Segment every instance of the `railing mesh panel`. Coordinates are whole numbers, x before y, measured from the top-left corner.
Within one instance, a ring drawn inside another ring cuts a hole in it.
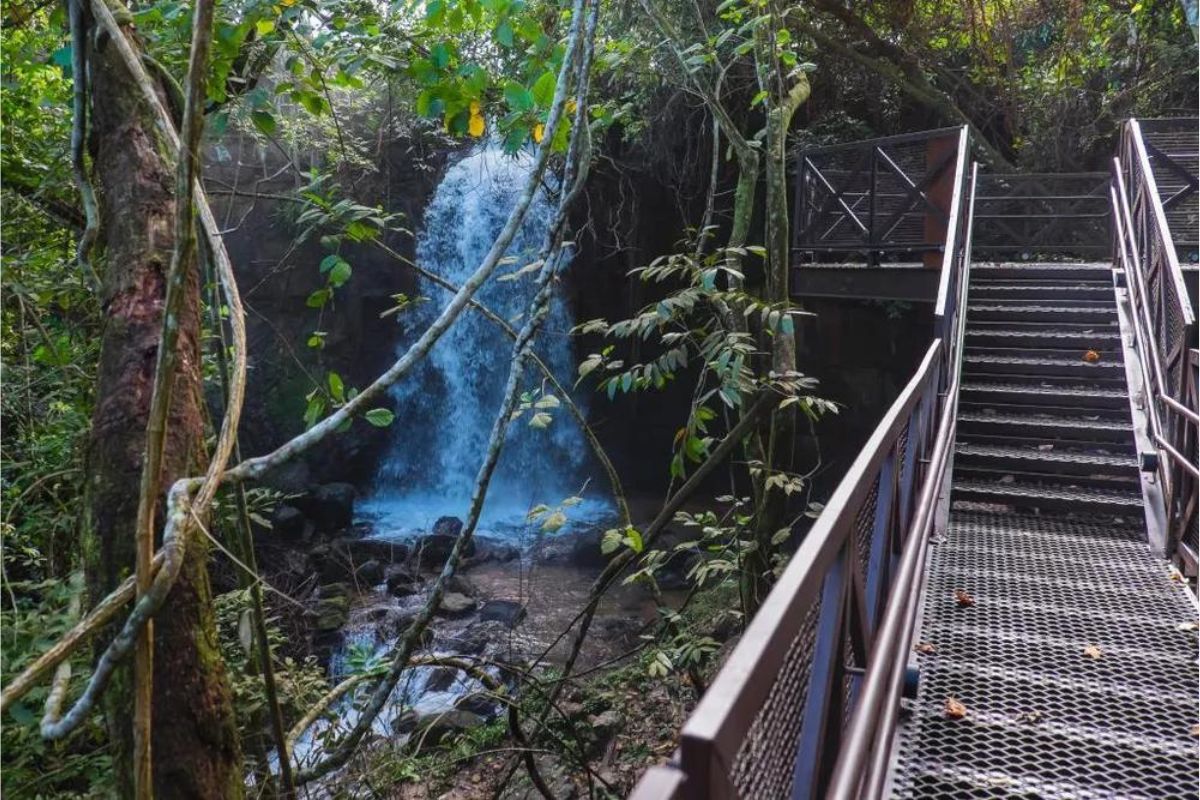
[[[803,719],[803,710],[806,702],[819,606],[819,601],[806,613],[804,621],[788,650],[768,697],[751,726],[734,760],[730,777],[740,796],[746,798],[783,798],[791,795],[797,743]]]
[[[1109,177],[1107,173],[1066,173],[1057,175],[980,173],[976,190],[972,249],[996,253],[1001,252],[1027,257],[1043,253],[1067,253],[1096,257],[1108,254],[1111,246],[1111,214],[1109,196]]]

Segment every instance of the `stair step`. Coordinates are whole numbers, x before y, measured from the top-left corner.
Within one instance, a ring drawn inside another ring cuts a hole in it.
[[[960,390],[960,398],[962,402],[1000,404],[1023,403],[1065,406],[1081,409],[1100,408],[1129,410],[1128,393],[1122,388],[1103,388],[1068,382],[1052,383],[1047,381],[1035,383],[1022,383],[1007,381],[977,381],[965,378]]]
[[[1054,484],[967,480],[955,480],[952,485],[952,500],[1008,506],[1021,509],[1032,509],[1056,511],[1070,511],[1087,514],[1133,514],[1141,512],[1143,501],[1140,491],[1093,487],[1076,487]]]
[[[1084,378],[1101,377],[1124,377],[1124,367],[1122,361],[1113,359],[1113,353],[1101,354],[1100,360],[1093,362],[1085,361],[1078,352],[1072,358],[1057,354],[1070,351],[1058,351],[1053,355],[1004,355],[994,352],[981,351],[972,349],[963,355],[963,372],[968,375],[978,371],[994,374],[1047,375],[1059,377],[1067,376]]]
[[[1003,262],[972,263],[970,270],[970,279],[972,283],[978,279],[1076,279],[1092,281],[1111,280],[1112,266],[1107,263]]]
[[[1082,376],[1057,375],[1053,374],[1029,374],[994,372],[981,365],[977,365],[964,378],[975,384],[1004,384],[1025,386],[1033,390],[1039,388],[1076,387],[1117,391],[1127,396],[1127,390],[1124,374],[1115,374],[1110,372],[1094,371]]]
[[[1073,329],[1054,328],[1046,326],[1012,327],[977,326],[969,326],[965,333],[965,341],[970,346],[1017,348],[1057,348],[1064,349],[1072,347],[1103,350],[1120,348],[1120,336],[1117,328],[1079,326]]]
[[[1059,448],[1048,443],[1038,447],[1020,447],[959,442],[955,448],[955,469],[974,467],[997,470],[1009,469],[1060,474],[1066,476],[1110,475],[1137,479],[1138,462],[1134,456],[1127,454],[1104,454],[1075,452]]]
[[[1108,306],[1090,302],[1078,305],[1068,305],[1064,302],[1049,304],[1027,303],[992,303],[968,304],[968,326],[977,321],[1029,321],[1065,319],[1077,322],[1088,322],[1095,323],[1115,321],[1116,310],[1115,304]]]
[[[1107,301],[1115,298],[1111,283],[1087,283],[1068,281],[1048,281],[1012,282],[1004,281],[972,280],[969,290],[969,299],[973,301],[994,300],[1023,300],[1030,299],[1055,301],[1060,300],[1088,300]]]
[[[971,412],[960,412],[958,416],[958,429],[963,435],[980,434],[1070,440],[1096,442],[1128,442],[1132,440],[1132,426],[1127,422],[1108,419],[1090,419],[1086,416],[1036,415],[1001,413],[992,414]]]

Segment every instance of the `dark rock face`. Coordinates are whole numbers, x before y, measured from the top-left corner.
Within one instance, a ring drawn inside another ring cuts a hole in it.
[[[414,549],[420,567],[427,569],[438,569],[448,558],[462,527],[462,522],[454,517],[443,517],[436,522],[432,533],[419,538]],[[476,554],[476,546],[473,540],[464,547],[463,556],[468,559]]]
[[[507,563],[519,559],[521,554],[518,547],[490,537],[475,536],[472,541],[475,546],[474,555],[465,562],[464,568],[469,568],[488,563]]]
[[[278,504],[272,512],[271,521],[272,535],[276,537],[281,541],[291,544],[298,543],[308,538],[312,532],[311,524],[302,511],[290,505],[284,504]]]
[[[450,667],[436,667],[431,673],[425,687],[425,691],[430,692],[438,692],[445,691],[451,688],[459,679],[460,674],[458,670]]]
[[[446,739],[482,726],[486,724],[486,720],[478,715],[462,709],[452,710],[432,713],[418,717],[414,729],[423,732],[426,745],[439,743]]]
[[[483,606],[480,613],[480,619],[484,622],[499,622],[511,629],[520,623],[526,616],[526,607],[518,602],[507,600],[489,600]]]
[[[422,582],[420,578],[412,574],[405,568],[398,565],[392,565],[385,571],[385,580],[388,592],[394,597],[403,597],[415,594],[421,590]]]
[[[599,570],[608,564],[610,556],[602,553],[601,546],[603,531],[599,529],[590,529],[571,533],[544,537],[536,546],[533,555],[535,560],[544,563],[563,564],[591,570]]]
[[[310,568],[319,576],[320,580],[328,583],[345,582],[357,586],[360,590],[367,589],[384,581],[384,567],[377,559],[368,559],[357,563],[343,551],[332,545],[322,544],[314,547],[309,552]]]
[[[332,543],[333,548],[347,559],[356,563],[361,563],[371,560],[376,560],[385,565],[400,563],[406,561],[412,549],[406,544],[383,539],[372,538],[342,537]]]
[[[316,487],[306,494],[294,499],[290,502],[310,519],[319,533],[335,533],[350,527],[353,520],[353,512],[356,493],[354,486],[348,483],[328,483]]]

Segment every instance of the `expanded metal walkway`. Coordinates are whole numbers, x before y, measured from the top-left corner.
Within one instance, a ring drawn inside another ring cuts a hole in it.
[[[919,688],[902,720],[892,795],[906,798],[1156,798],[1197,796],[1197,614],[1186,585],[1146,544],[1142,499],[1111,265],[979,264],[971,269],[949,523],[932,541],[918,638]]]

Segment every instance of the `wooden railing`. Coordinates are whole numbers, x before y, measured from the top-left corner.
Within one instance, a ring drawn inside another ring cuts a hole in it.
[[[1197,396],[1196,319],[1187,290],[1148,150],[1138,120],[1128,120],[1123,130],[1119,157],[1114,159],[1111,194],[1116,224],[1116,257],[1126,276],[1137,354],[1143,379],[1140,393],[1146,417],[1146,436],[1156,451],[1142,454],[1142,469],[1155,474],[1163,500],[1166,527],[1163,538],[1168,555],[1176,558],[1186,573],[1197,575],[1197,509],[1200,472],[1197,468],[1197,431],[1200,426],[1200,400]]]
[[[957,130],[944,240],[941,245],[937,333],[912,377],[861,450],[681,732],[681,747],[671,762],[648,771],[632,795],[638,800],[670,798],[816,798],[828,790],[834,767],[846,753],[843,724],[849,714],[861,716],[860,696],[874,698],[858,727],[890,739],[896,719],[885,704],[898,699],[893,682],[896,646],[914,619],[920,572],[917,556],[925,551],[920,542],[932,528],[950,448],[969,252],[971,183],[966,182],[966,132]]]

